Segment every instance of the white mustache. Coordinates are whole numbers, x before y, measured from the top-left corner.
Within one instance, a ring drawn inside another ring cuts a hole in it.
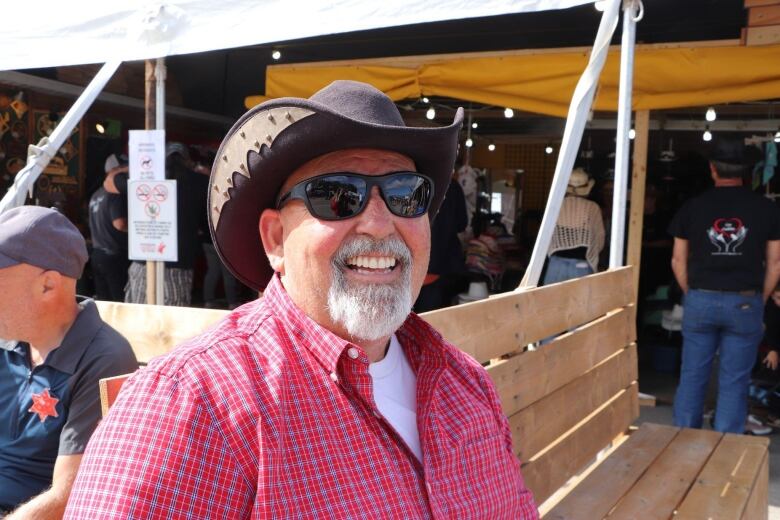
[[[378,240],[365,236],[358,236],[342,245],[333,256],[332,264],[339,269],[345,269],[349,258],[373,254],[381,256],[392,256],[400,263],[402,268],[408,268],[411,264],[412,259],[410,250],[403,241],[396,237]]]

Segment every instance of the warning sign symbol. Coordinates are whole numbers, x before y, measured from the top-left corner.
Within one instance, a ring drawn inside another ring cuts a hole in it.
[[[152,195],[154,199],[159,202],[164,202],[168,197],[168,189],[165,185],[159,184],[155,185],[152,191]]]
[[[146,170],[147,171],[152,170],[153,166],[153,161],[151,157],[147,155],[142,155],[140,159],[140,165],[142,170]]]
[[[139,184],[136,189],[136,195],[139,200],[144,201],[148,201],[151,196],[151,190],[148,184]]]
[[[145,204],[144,208],[145,212],[150,218],[155,219],[160,215],[160,207],[158,203],[153,201],[150,201]]]

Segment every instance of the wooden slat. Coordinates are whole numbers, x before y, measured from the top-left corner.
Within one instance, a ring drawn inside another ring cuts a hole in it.
[[[722,433],[706,430],[682,429],[677,434],[674,439],[656,459],[641,478],[622,499],[610,515],[608,520],[628,520],[640,518],[644,520],[667,520],[672,518],[674,511],[681,502],[722,437]],[[647,428],[650,424],[640,427],[640,431]]]
[[[741,520],[768,520],[768,510],[769,492],[768,488],[769,484],[769,456],[766,457],[760,469],[753,489],[748,501],[746,509]]]
[[[627,430],[630,424],[638,415],[638,401],[636,384],[622,392],[575,428],[567,435],[523,465],[523,473],[527,486],[532,490],[537,503],[541,503],[573,476],[583,470],[590,461],[619,434]]]
[[[703,518],[732,519],[740,519],[745,511],[752,488],[757,481],[759,471],[768,455],[768,439],[741,435],[725,434],[721,440],[678,509],[675,520],[699,520]]]
[[[568,495],[564,498],[545,516],[545,520],[602,519],[640,477],[677,434],[678,428],[653,424],[645,424],[632,434],[626,442],[605,460],[582,482]]]
[[[752,27],[780,24],[780,2],[776,5],[757,7],[750,9],[748,17],[748,25]]]
[[[105,417],[110,407],[115,401],[124,382],[129,378],[131,374],[125,374],[123,375],[99,379],[99,387],[102,417]]]
[[[166,353],[179,343],[200,333],[227,315],[229,311],[184,307],[162,306],[120,303],[99,301],[96,303],[102,319],[122,334],[130,343],[139,362],[146,363],[154,357]]]
[[[634,143],[631,190],[630,195],[627,255],[627,264],[634,267],[633,287],[634,293],[634,303],[638,297],[639,280],[641,261],[642,230],[644,217],[647,159],[649,132],[649,120],[650,114],[649,110],[638,110],[635,114],[635,136]]]
[[[495,384],[506,415],[510,416],[547,395],[569,383],[633,341],[635,337],[635,321],[631,309],[622,309],[614,313],[599,319],[569,334],[564,335],[535,351],[528,351],[490,366],[487,369]]]
[[[780,0],[744,0],[744,8],[752,8],[760,6],[775,5],[780,5]]]
[[[521,292],[511,292],[484,300],[430,312],[421,316],[431,324],[449,341],[479,361],[484,362],[510,352],[514,352],[528,344],[583,324],[604,315],[610,311],[630,304],[633,298],[632,271],[629,266],[617,270],[588,276],[574,280]]]
[[[770,25],[772,26],[754,27],[748,27],[746,33],[746,44],[750,46],[757,45],[767,45],[780,43],[780,25]]]
[[[637,378],[637,356],[636,345],[632,345],[617,353],[590,371],[565,386],[510,417],[509,421],[514,441],[515,451],[521,460],[527,460],[565,433],[622,390],[628,388]]]

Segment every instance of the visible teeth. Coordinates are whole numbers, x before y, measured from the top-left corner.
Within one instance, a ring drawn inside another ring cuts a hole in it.
[[[394,267],[396,264],[396,259],[392,257],[376,257],[358,256],[347,259],[347,263],[352,266],[363,268],[376,269],[386,269]]]

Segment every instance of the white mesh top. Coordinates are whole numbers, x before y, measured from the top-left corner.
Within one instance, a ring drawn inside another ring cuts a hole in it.
[[[548,256],[558,251],[583,247],[587,248],[586,258],[593,271],[597,271],[599,253],[604,246],[605,232],[600,207],[593,201],[577,196],[567,195],[563,201],[549,249]]]

